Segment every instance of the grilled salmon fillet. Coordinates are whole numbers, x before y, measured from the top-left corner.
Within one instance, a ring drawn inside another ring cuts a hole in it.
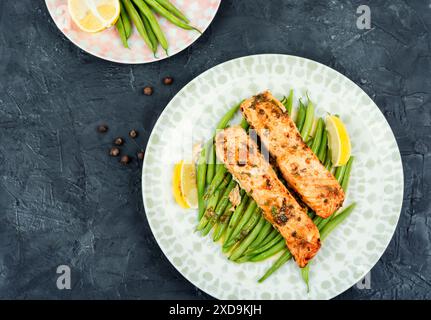
[[[284,106],[268,90],[251,98],[246,100],[241,104],[240,108],[247,121],[260,137],[262,142],[276,161],[278,167],[287,183],[316,214],[323,218],[331,216],[336,210],[342,206],[345,196],[343,191],[340,185],[333,175],[323,166],[317,157],[312,151],[304,142],[294,122],[285,111]]]
[[[216,135],[216,151],[217,155],[240,185],[255,201],[262,210],[264,216],[280,233],[285,238],[287,246],[299,267],[304,267],[314,256],[320,248],[320,235],[318,229],[306,213],[305,209],[301,207],[278,178],[274,170],[259,151],[256,142],[240,127],[235,126],[221,131]]]

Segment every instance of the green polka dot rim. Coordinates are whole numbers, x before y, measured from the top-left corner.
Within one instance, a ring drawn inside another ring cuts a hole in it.
[[[179,272],[197,287],[218,299],[330,299],[345,291],[359,281],[375,264],[384,252],[394,233],[400,214],[403,195],[403,172],[400,154],[393,134],[386,120],[374,102],[354,83],[336,71],[319,63],[299,57],[273,54],[265,54],[244,57],[225,62],[205,72],[186,85],[169,103],[156,123],[148,143],[142,173],[142,190],[146,215],[152,231],[162,251]],[[229,261],[223,254],[219,243],[214,243],[211,237],[203,237],[194,231],[197,221],[197,210],[183,210],[175,203],[171,190],[172,175],[174,163],[182,159],[185,142],[183,137],[191,133],[195,142],[208,139],[214,130],[217,122],[229,108],[243,99],[267,89],[280,98],[288,93],[292,87],[295,93],[295,101],[309,93],[316,107],[317,114],[322,116],[329,112],[339,114],[342,119],[346,119],[346,126],[350,134],[355,161],[345,204],[355,201],[357,205],[351,216],[326,239],[310,267],[310,293],[306,289],[298,269],[293,260],[287,263],[260,285],[257,281],[273,263],[276,257],[262,262],[237,264]]]

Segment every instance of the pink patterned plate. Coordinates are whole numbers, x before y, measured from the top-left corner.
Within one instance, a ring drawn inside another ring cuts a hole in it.
[[[129,43],[130,49],[124,48],[121,41],[115,26],[99,33],[92,34],[81,31],[74,23],[70,17],[67,6],[67,0],[45,0],[47,6],[51,16],[58,27],[68,39],[83,50],[93,55],[103,59],[119,63],[134,64],[148,63],[164,59],[168,57],[160,47],[155,58],[135,29],[129,39]],[[191,24],[203,32],[205,31],[213,19],[219,7],[221,0],[171,0],[171,2],[181,10],[189,19]],[[169,57],[174,55],[188,47],[198,39],[201,35],[196,31],[184,30],[174,25],[162,17],[158,16],[158,20],[166,36],[169,43]]]

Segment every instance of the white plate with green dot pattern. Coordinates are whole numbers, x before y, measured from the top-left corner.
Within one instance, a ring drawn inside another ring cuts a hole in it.
[[[393,134],[386,120],[376,105],[357,85],[341,74],[326,66],[307,59],[288,55],[266,54],[240,58],[223,63],[205,72],[186,85],[170,102],[155,125],[147,146],[142,176],[142,189],[146,215],[154,235],[163,252],[178,271],[198,288],[219,299],[331,299],[357,283],[375,264],[384,252],[394,233],[400,214],[403,195],[403,174],[400,154]],[[345,204],[355,201],[358,205],[345,222],[332,232],[322,245],[310,268],[310,290],[308,294],[298,268],[292,260],[287,263],[263,283],[256,282],[273,263],[275,258],[258,263],[237,264],[229,261],[222,253],[220,244],[212,242],[212,237],[203,237],[194,231],[197,221],[197,210],[183,210],[175,203],[171,189],[173,166],[175,162],[190,156],[193,143],[208,139],[215,128],[216,123],[229,108],[243,99],[267,89],[280,98],[287,94],[292,87],[295,91],[295,98],[304,97],[308,91],[320,116],[328,112],[339,115],[346,125],[351,137],[352,153],[356,157]]]

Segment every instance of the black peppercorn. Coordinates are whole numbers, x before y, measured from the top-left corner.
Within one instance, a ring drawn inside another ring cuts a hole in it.
[[[163,84],[166,85],[171,85],[173,82],[173,78],[171,77],[167,77],[163,78]]]
[[[138,132],[137,131],[133,129],[133,131],[132,129],[129,133],[129,136],[134,139],[135,138],[138,136]]]
[[[108,127],[105,125],[99,125],[97,129],[99,133],[106,133],[108,131]]]
[[[149,86],[147,86],[143,88],[143,94],[149,96],[153,94],[153,88]]]
[[[123,155],[121,158],[120,162],[125,165],[129,163],[131,160],[129,156],[127,155]]]
[[[120,152],[119,148],[115,147],[112,147],[110,150],[110,156],[117,157],[120,153]]]
[[[119,137],[115,139],[114,142],[115,145],[120,146],[124,144],[124,142],[123,138]]]

